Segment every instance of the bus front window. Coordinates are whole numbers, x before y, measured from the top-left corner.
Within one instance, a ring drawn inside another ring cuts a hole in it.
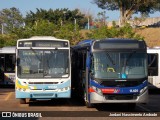
[[[44,77],[69,77],[68,75],[69,71],[69,63],[68,56],[69,56],[68,52],[69,54],[68,50],[54,50],[50,51],[44,51],[44,72],[45,76]]]
[[[94,67],[93,68],[95,78],[106,79],[124,79],[128,78],[132,79],[137,78],[143,78],[147,76],[147,69],[146,54],[142,53],[130,52],[112,52],[100,51],[102,52],[97,52],[93,53],[93,60],[94,62],[92,63]]]
[[[67,50],[36,50],[30,49],[32,50],[19,50],[19,53],[20,63],[18,67],[18,77],[23,78],[53,78],[70,77],[68,76],[69,66],[69,51]]]
[[[118,53],[114,53],[103,51],[101,52],[97,52],[93,53],[94,61],[94,68],[93,68],[94,70],[95,78],[100,78],[104,79],[109,78],[118,78],[119,67],[119,63],[118,58],[119,60],[119,55]]]
[[[131,52],[129,53],[121,53],[120,59],[121,67],[120,66],[122,75],[123,73],[127,75],[127,78],[143,78],[147,77],[147,64],[146,60],[147,60],[146,54],[142,53]]]

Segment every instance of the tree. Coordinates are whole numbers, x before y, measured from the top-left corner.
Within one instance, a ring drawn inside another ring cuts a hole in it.
[[[37,11],[35,13],[31,11],[28,13],[27,14],[25,20],[25,22],[28,26],[30,23],[31,27],[35,22],[36,21],[41,19],[42,20],[48,20],[48,21],[53,23],[54,24],[58,25],[62,25],[66,23],[72,23],[73,25],[75,18],[77,22],[77,24],[81,27],[82,27],[87,23],[87,19],[84,14],[81,13],[79,9],[76,9],[72,11],[65,8],[63,9],[55,9],[57,10],[49,9],[50,10],[38,9],[37,7]]]
[[[101,26],[104,25],[106,25],[106,20],[108,17],[106,15],[106,11],[102,11],[104,12],[98,12],[97,17],[98,15],[98,19],[95,20],[101,24]]]
[[[14,28],[18,28],[22,26],[23,26],[23,22],[24,24],[22,15],[19,10],[20,9],[18,9],[14,7],[8,9],[7,8],[0,11],[0,23],[3,28],[3,32],[5,33],[9,33],[13,31]],[[2,32],[2,29],[1,30]]]
[[[19,38],[14,34],[3,34],[5,35],[0,35],[0,47],[9,46],[15,46],[16,44],[16,40]]]
[[[55,36],[55,33],[58,29],[58,27],[52,23],[47,20],[37,20],[32,26],[28,25],[27,25],[24,27],[19,28],[15,28],[13,32],[12,33],[17,35],[19,39],[20,38],[28,38],[32,36]]]
[[[132,38],[140,40],[143,40],[144,38],[138,34],[136,34],[135,30],[128,24],[126,24],[122,27],[117,28],[116,26],[111,28],[107,28],[106,26],[102,26],[96,29],[91,30],[91,32],[86,35],[89,39],[95,39],[110,38]]]
[[[19,38],[17,39],[24,38],[30,38],[32,36],[53,36],[60,39],[66,39],[70,40],[70,41],[72,45],[76,43],[76,42],[82,38],[82,37],[79,31],[79,27],[77,24],[76,29],[75,31],[75,27],[74,24],[68,23],[65,24],[61,26],[54,24],[53,23],[48,21],[49,20],[45,20],[41,19],[42,20],[38,20],[32,25],[33,26],[27,25],[24,27],[19,28],[15,28],[13,32],[11,33],[17,36]],[[3,44],[1,45],[3,45],[4,39],[0,39],[0,43],[1,41]]]
[[[112,11],[115,10],[119,10],[120,12],[120,21],[121,25],[124,25],[127,21],[128,20],[130,19],[132,15],[139,12],[144,14],[144,13],[146,14],[153,13],[158,10],[160,10],[160,0],[93,0],[93,3],[97,4],[98,6],[99,7],[103,9],[112,10]]]

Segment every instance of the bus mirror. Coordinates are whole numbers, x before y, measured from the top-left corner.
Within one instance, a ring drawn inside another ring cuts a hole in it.
[[[90,49],[91,48],[87,47],[87,51],[90,51]]]

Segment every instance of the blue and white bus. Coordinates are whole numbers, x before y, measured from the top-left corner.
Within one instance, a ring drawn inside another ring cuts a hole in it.
[[[109,39],[93,40],[85,40],[79,43],[73,47],[73,66],[72,64],[73,72],[73,76],[74,87],[77,94],[83,93],[82,95],[87,107],[92,107],[92,105],[99,103],[127,103],[131,107],[135,108],[136,103],[147,103],[148,99],[148,88],[147,83],[148,85],[147,66],[147,48],[145,42],[136,40],[129,39],[107,38]]]
[[[58,39],[54,37],[44,36],[37,36],[26,39],[21,39],[17,41],[16,58],[17,61],[16,66],[16,81],[15,88],[16,98],[20,99],[20,103],[22,104],[26,104],[26,99],[37,100],[44,99],[48,100],[56,98],[70,98],[71,96],[71,77],[70,48],[70,44],[68,40]]]

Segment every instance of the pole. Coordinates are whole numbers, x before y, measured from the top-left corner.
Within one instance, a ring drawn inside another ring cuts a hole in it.
[[[2,34],[4,34],[4,27],[2,22],[1,26],[2,30],[1,31]]]
[[[88,16],[88,31],[90,28],[90,23],[89,25],[90,21]]]
[[[74,18],[75,30],[76,32],[76,18]]]

